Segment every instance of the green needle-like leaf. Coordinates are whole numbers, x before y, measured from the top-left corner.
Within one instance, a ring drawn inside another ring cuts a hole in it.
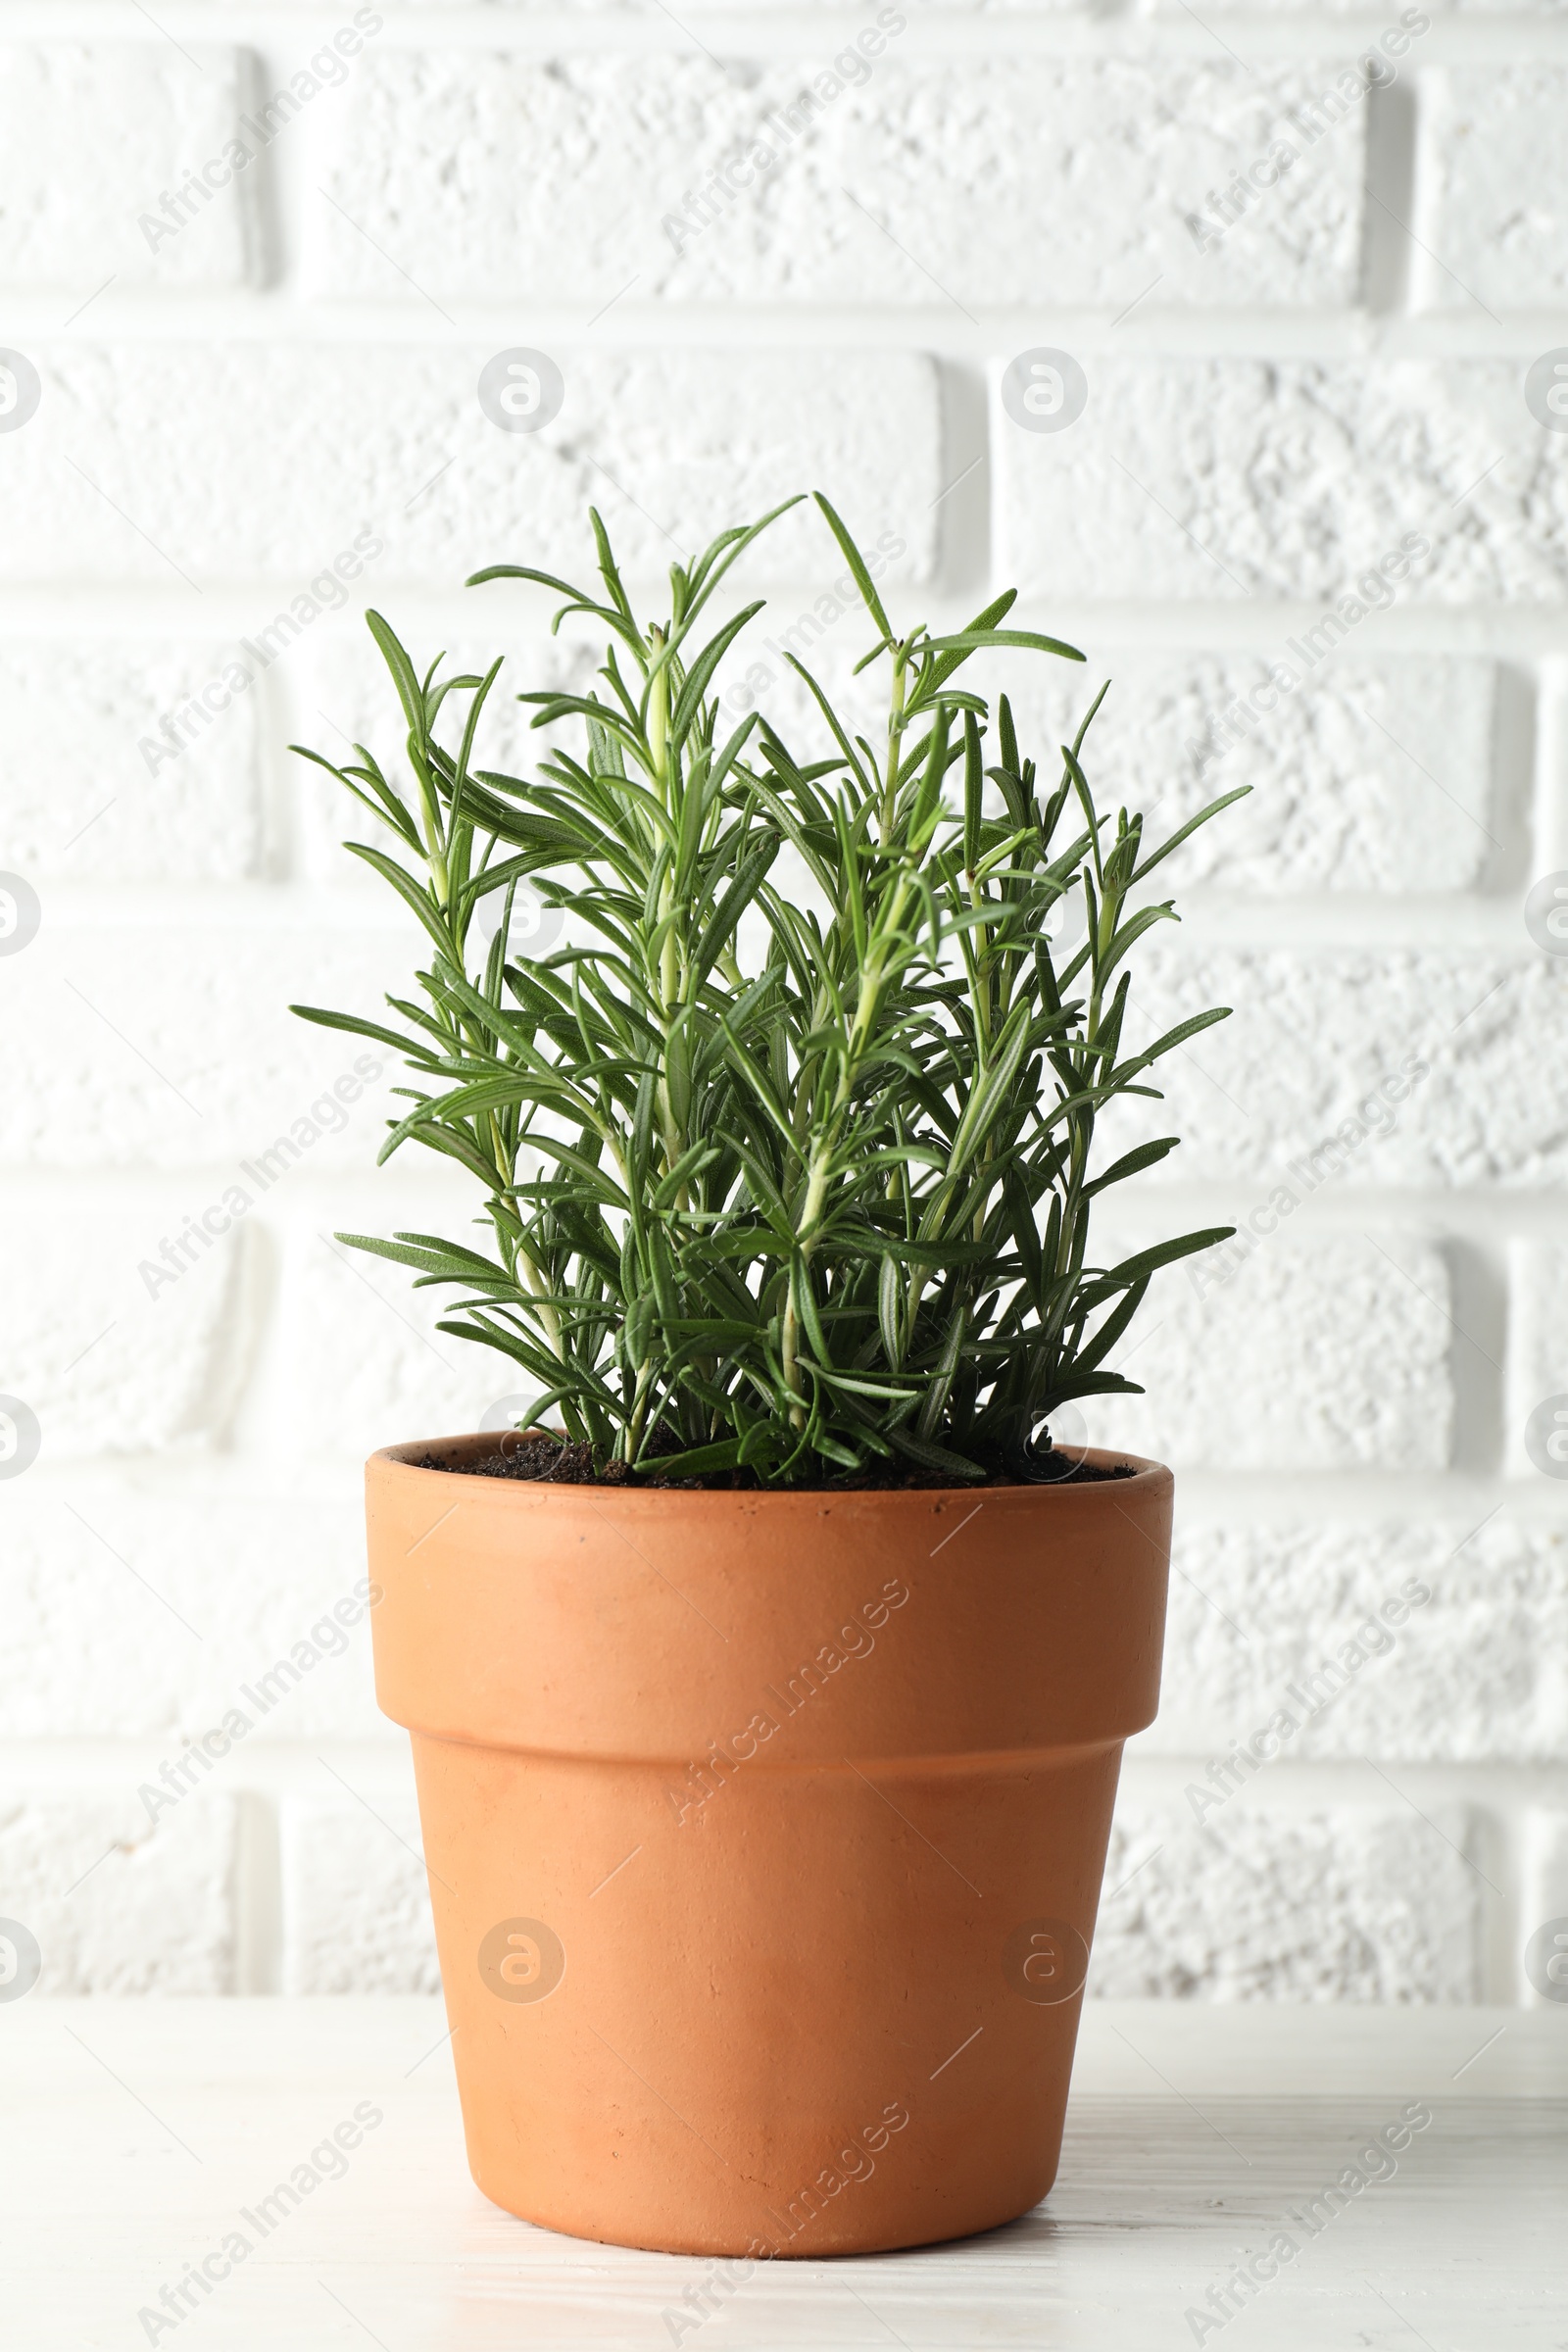
[[[443,1330],[502,1353],[533,1383],[532,1418],[551,1413],[603,1463],[680,1477],[817,1481],[881,1463],[953,1483],[1027,1474],[1054,1411],[1072,1397],[1133,1391],[1116,1364],[1152,1278],[1229,1229],[1161,1241],[1107,1268],[1088,1256],[1093,1200],[1163,1160],[1174,1137],[1102,1150],[1101,1124],[1163,1056],[1225,1016],[1216,1007],[1149,1038],[1127,977],[1146,933],[1174,909],[1139,894],[1148,874],[1239,795],[1217,800],[1144,858],[1142,816],[1098,808],[1085,760],[1086,733],[1105,688],[1040,782],[1010,709],[957,682],[974,654],[1082,661],[1074,647],[1012,619],[1010,589],[955,632],[896,626],[843,517],[820,492],[814,502],[869,613],[887,690],[886,725],[860,732],[798,657],[814,744],[754,711],[721,725],[718,686],[764,608],[732,601],[731,569],[786,508],[728,531],[670,572],[667,610],[642,614],[595,513],[592,590],[524,564],[488,566],[474,581],[526,581],[562,599],[555,624],[589,622],[609,645],[594,681],[519,694],[549,741],[531,773],[497,767],[489,701],[500,667],[447,674],[368,614],[404,724],[405,760],[394,773],[358,746],[351,766],[304,753],[386,828],[350,849],[419,922],[424,966],[375,1012],[295,1006],[306,1021],[367,1039],[401,1062],[379,1156],[417,1144],[473,1179],[483,1248],[424,1233],[338,1237],[447,1293]],[[1062,907],[1084,909],[1086,935],[1059,954],[1051,936]]]

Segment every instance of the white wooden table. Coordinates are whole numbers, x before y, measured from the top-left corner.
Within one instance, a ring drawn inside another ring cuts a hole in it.
[[[1043,2207],[986,2238],[873,2259],[766,2265],[694,2327],[709,2265],[560,2238],[489,2206],[468,2180],[440,2006],[414,1999],[48,2002],[32,1997],[0,2007],[0,2341],[17,2352],[74,2352],[155,2343],[187,2352],[322,2352],[376,2342],[389,2352],[594,2347],[909,2347],[911,2352],[1028,2346],[1135,2352],[1223,2341],[1226,2352],[1388,2346],[1390,2352],[1543,2352],[1568,2343],[1568,2012],[1094,2005],[1087,2009],[1059,2182]],[[1432,2111],[1387,2178],[1370,2180],[1312,2233],[1294,2220],[1412,2101]],[[1200,2328],[1189,2316],[1283,2228],[1300,2249],[1221,2325]],[[322,2178],[262,2235],[257,2204],[303,2162]],[[362,2136],[342,2161],[319,2153],[360,2107]],[[205,2258],[219,2280],[181,2305],[176,2282]],[[253,2245],[224,2278],[222,2244],[237,2230]]]

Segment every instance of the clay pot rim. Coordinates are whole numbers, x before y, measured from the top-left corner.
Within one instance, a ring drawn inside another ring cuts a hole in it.
[[[1046,1497],[1069,1498],[1079,1507],[1091,1496],[1113,1500],[1144,1496],[1175,1481],[1169,1466],[1121,1448],[1084,1448],[1081,1457],[1095,1467],[1130,1466],[1131,1478],[1083,1484],[1053,1482],[905,1488],[731,1489],[602,1487],[580,1483],[502,1479],[451,1467],[429,1468],[411,1456],[484,1449],[492,1453],[507,1432],[467,1432],[439,1438],[405,1441],[376,1450],[367,1461],[367,1473],[407,1473],[421,1479],[457,1482],[495,1496],[562,1500],[606,1496],[643,1511],[678,1501],[683,1509],[739,1506],[819,1510],[824,1504],[912,1504],[918,1507],[980,1496],[989,1504]]]

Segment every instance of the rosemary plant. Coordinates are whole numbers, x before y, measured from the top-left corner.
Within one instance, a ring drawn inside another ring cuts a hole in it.
[[[413,909],[429,942],[416,996],[386,1000],[397,1024],[301,1005],[303,1018],[378,1040],[402,1055],[412,1079],[380,1158],[415,1141],[460,1162],[482,1187],[487,1248],[419,1233],[339,1237],[459,1293],[440,1328],[501,1350],[535,1384],[530,1424],[554,1414],[601,1466],[812,1482],[883,1466],[957,1480],[1042,1475],[1052,1414],[1069,1398],[1135,1389],[1109,1362],[1157,1267],[1224,1239],[1230,1228],[1185,1234],[1104,1267],[1088,1259],[1091,1202],[1172,1151],[1177,1138],[1148,1142],[1097,1169],[1096,1123],[1170,1051],[1226,1014],[1204,1011],[1137,1050],[1125,1045],[1129,950],[1173,908],[1139,893],[1164,858],[1234,792],[1146,854],[1142,816],[1099,814],[1080,760],[1089,718],[1042,784],[1003,697],[996,711],[956,680],[983,649],[1080,661],[1070,646],[1003,625],[1015,596],[1003,595],[956,635],[894,627],[846,526],[817,496],[865,606],[889,687],[885,737],[852,737],[819,683],[797,662],[832,743],[830,757],[804,760],[755,711],[721,741],[713,675],[760,604],[748,605],[701,640],[697,625],[733,564],[780,512],[721,535],[690,568],[672,568],[667,614],[638,617],[597,514],[598,590],[509,564],[474,576],[544,583],[610,639],[594,690],[522,694],[538,727],[580,723],[580,750],[550,752],[533,781],[474,767],[475,731],[498,675],[422,676],[382,617],[368,614],[408,722],[408,779],[395,782],[364,747],[346,767],[307,751],[390,828],[396,850],[348,843]],[[529,959],[508,950],[517,889],[571,912],[570,943]],[[1078,896],[1087,930],[1070,956],[1047,936],[1061,903]]]

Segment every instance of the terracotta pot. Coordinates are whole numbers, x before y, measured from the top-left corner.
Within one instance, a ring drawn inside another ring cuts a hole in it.
[[[671,2251],[760,2258],[887,2249],[980,2231],[1032,2208],[1052,2186],[1123,1741],[1156,1712],[1173,1479],[1151,1462],[1123,1481],[1070,1487],[816,1494],[609,1491],[502,1481],[413,1466],[427,1453],[459,1466],[495,1448],[493,1435],[391,1447],[367,1466],[377,1697],[412,1737],[435,1921],[472,2176],[490,2199],[530,2221],[585,2237]]]

